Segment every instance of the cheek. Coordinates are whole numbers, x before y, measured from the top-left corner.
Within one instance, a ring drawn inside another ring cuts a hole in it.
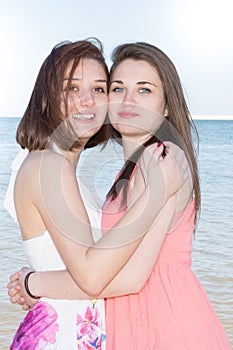
[[[68,103],[67,105],[69,110],[71,110],[71,111],[76,108],[80,105],[79,100],[79,98],[77,97],[72,96],[68,99]]]
[[[92,107],[96,110],[97,110],[102,113],[106,115],[108,110],[108,99],[107,97],[105,98],[99,98],[95,99],[95,106]]]
[[[76,113],[78,109],[78,105],[77,101],[73,98],[71,97],[70,99],[69,97],[67,101],[62,100],[60,106],[62,113],[65,114],[67,110],[68,114]]]
[[[107,114],[108,110],[108,106],[107,104],[103,104],[98,106],[97,105],[96,109],[103,120],[104,120]]]
[[[151,105],[151,109],[155,112],[162,115],[164,114],[165,106],[164,100],[161,96],[161,98],[157,98],[156,101],[155,99]]]
[[[109,93],[108,99],[109,101],[109,103],[121,103],[123,99],[123,97],[121,93]]]
[[[108,107],[108,97],[105,95],[106,96],[102,95],[103,96],[99,95],[101,96],[94,96],[94,106],[98,107],[100,106],[104,106],[102,107],[107,109]]]
[[[108,109],[108,113],[110,121],[114,121],[117,117],[117,116],[119,109],[119,104],[117,103],[112,102],[110,103],[109,101]]]

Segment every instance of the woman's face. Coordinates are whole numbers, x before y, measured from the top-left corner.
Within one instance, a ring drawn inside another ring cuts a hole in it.
[[[67,102],[69,119],[74,127],[80,139],[88,139],[94,135],[101,127],[105,119],[108,106],[107,83],[107,78],[104,69],[100,63],[93,59],[82,59],[79,63],[72,77],[70,86],[68,86],[68,82],[69,72],[71,68],[71,64],[68,68],[63,83],[63,92],[64,92],[61,104],[61,110],[65,115],[65,107],[64,100],[66,99]]]
[[[162,84],[160,78],[156,69],[144,60],[137,61],[130,59],[126,59],[116,68],[110,80],[109,103],[109,117],[113,127],[119,131],[123,137],[140,138],[142,142],[153,130],[157,130],[166,115],[164,96]]]

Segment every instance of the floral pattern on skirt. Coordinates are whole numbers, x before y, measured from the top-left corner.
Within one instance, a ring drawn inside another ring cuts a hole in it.
[[[99,349],[103,349],[102,345],[105,341],[106,336],[103,332],[102,325],[102,317],[97,305],[97,301],[92,301],[93,305],[87,307],[83,316],[80,314],[77,315],[77,323],[76,321],[77,328],[77,350],[86,350]]]
[[[56,334],[58,331],[57,314],[53,307],[49,304],[45,302],[38,302],[27,314],[23,321],[21,323],[14,337],[13,341],[11,345],[10,350],[42,350],[46,348],[51,350],[56,349]]]

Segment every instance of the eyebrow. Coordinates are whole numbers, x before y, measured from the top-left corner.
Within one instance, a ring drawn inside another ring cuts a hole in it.
[[[139,81],[135,84],[138,85],[142,85],[147,84],[152,85],[156,87],[157,87],[159,86],[155,84],[147,81]],[[114,81],[110,81],[110,86],[112,83],[123,84],[124,84],[124,82],[120,80],[112,80]]]
[[[93,81],[95,82],[106,83],[107,85],[107,80],[103,79],[97,79]],[[71,80],[79,81],[82,79],[76,78],[71,78]],[[64,78],[64,81],[68,81],[70,79],[68,78]]]

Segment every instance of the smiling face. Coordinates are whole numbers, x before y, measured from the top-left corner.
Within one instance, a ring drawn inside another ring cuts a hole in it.
[[[162,84],[157,70],[144,60],[124,59],[115,70],[110,80],[109,103],[109,118],[115,129],[121,133],[122,137],[133,138],[137,138],[143,142],[147,139],[150,134],[159,127],[167,113],[166,111]]]
[[[105,119],[108,105],[107,86],[107,80],[106,73],[100,63],[93,59],[87,59],[87,58],[80,61],[75,70],[69,82],[69,75],[72,65],[71,63],[67,70],[63,83],[63,90],[61,102],[61,109],[64,115],[68,115],[69,120],[80,139],[86,141],[96,133],[101,127]]]

